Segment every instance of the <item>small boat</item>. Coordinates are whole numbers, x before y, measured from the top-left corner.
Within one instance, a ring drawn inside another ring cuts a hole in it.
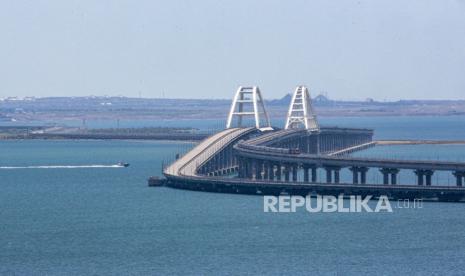
[[[128,163],[122,162],[118,162],[117,165],[123,167],[129,167],[130,164]]]

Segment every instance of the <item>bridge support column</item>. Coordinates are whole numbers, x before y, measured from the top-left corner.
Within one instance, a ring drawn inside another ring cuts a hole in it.
[[[395,174],[391,174],[391,185],[396,185],[397,183],[397,175]]]
[[[430,170],[418,169],[414,171],[417,176],[417,181],[419,186],[420,185],[426,184],[427,186],[431,186],[431,182],[432,176],[434,173],[434,171]]]
[[[456,185],[461,187],[462,185],[463,187],[463,180],[465,176],[465,171],[457,171],[452,174],[456,177]]]
[[[247,173],[246,167],[247,169],[247,164],[245,158],[241,157],[242,158],[238,159],[239,165],[239,173],[241,178],[246,178],[247,176],[246,171]]]
[[[388,184],[395,185],[397,184],[397,175],[399,171],[399,169],[393,168],[381,168],[380,171],[383,175],[383,184],[386,185],[390,185]]]
[[[424,183],[424,175],[423,171],[418,171],[414,172],[417,174],[417,181],[418,185],[423,185]]]
[[[266,179],[273,181],[274,181],[274,164],[270,162],[269,164],[268,162],[268,178]]]
[[[310,170],[311,172],[311,182],[316,182],[317,180],[317,167],[314,165],[303,165],[304,175],[304,182],[310,182]]]
[[[366,173],[368,170],[368,168],[366,167],[351,167],[350,170],[352,171],[353,175],[353,183],[356,184],[360,183],[362,184],[366,184]],[[360,178],[359,176],[360,174]]]
[[[333,171],[334,173],[334,183],[339,183],[340,181],[340,167],[325,167],[326,173],[326,179],[327,183],[333,183]]]
[[[425,173],[425,178],[426,184],[427,186],[431,186],[432,180],[432,176],[434,173],[434,171],[430,170],[426,170]]]
[[[270,165],[269,162],[264,162],[263,167],[263,179],[265,180],[269,180]]]
[[[241,163],[238,168],[238,177],[240,178],[244,178],[244,171],[243,166]]]
[[[277,167],[276,169],[276,165],[275,163],[271,163],[270,166],[271,166],[270,169],[270,180],[274,181],[276,178],[277,171],[276,173],[276,171]]]
[[[391,178],[391,185],[396,185],[397,183],[397,174],[399,173],[399,169],[392,169],[390,170]]]
[[[253,179],[253,165],[251,160],[247,159],[246,162],[246,177],[250,179]]]
[[[298,166],[299,165],[292,165],[292,181],[297,182]]]
[[[366,174],[369,169],[370,168],[364,167],[360,167],[360,174],[361,180],[361,184],[366,184]]]
[[[244,176],[244,166],[242,160],[242,158],[241,157],[237,157],[238,167],[238,176],[239,178],[243,178]]]
[[[278,181],[282,181],[282,165],[281,163],[277,163],[276,166],[276,180]]]
[[[380,170],[380,171],[383,175],[383,183],[384,185],[388,185],[389,183],[389,169],[383,168],[381,169]]]
[[[251,170],[251,179],[255,180],[256,178],[256,160],[250,160],[252,161],[248,161],[250,162]]]
[[[265,160],[263,167],[263,179],[265,180],[269,180],[270,176],[270,163],[266,161]]]
[[[316,182],[317,180],[317,168],[316,166],[311,168],[312,176],[312,182]]]
[[[310,167],[307,165],[303,165],[304,177],[304,182],[309,182],[309,171]]]
[[[225,166],[225,154],[224,150],[219,153],[219,158],[218,163],[219,167],[218,169],[219,173],[217,174],[222,175],[223,173],[223,169]]]
[[[261,180],[262,178],[263,165],[263,161],[259,160],[257,161],[255,161],[255,179],[257,180]]]
[[[287,182],[291,181],[290,180],[290,165],[286,164],[284,166],[284,180]]]
[[[275,179],[276,174],[275,173],[275,165],[274,163],[270,163],[269,166],[269,180],[274,181]]]
[[[340,181],[340,168],[335,168],[334,171],[334,181],[335,183],[339,183]]]
[[[353,184],[358,184],[358,181],[359,177],[358,179],[359,172],[359,168],[357,167],[351,167],[350,170],[352,171],[353,177]]]
[[[325,168],[326,172],[326,182],[328,183],[332,183],[332,169],[330,168]]]

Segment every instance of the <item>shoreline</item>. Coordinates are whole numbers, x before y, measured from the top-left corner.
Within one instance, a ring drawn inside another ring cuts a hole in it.
[[[465,144],[465,140],[376,140],[378,141],[374,141],[376,145],[384,146],[395,145],[425,145],[423,144],[432,145],[461,145]]]
[[[122,140],[157,141],[180,142],[189,142],[196,143],[206,138],[210,135],[202,133],[203,134],[177,134],[173,136],[171,134],[149,135],[112,135],[90,134],[36,134],[23,136],[19,135],[19,136],[0,137],[0,141],[29,140],[59,140],[57,141],[66,140]],[[465,140],[426,140],[404,139],[398,139],[394,140],[390,139],[391,140],[376,140],[372,142],[377,146],[408,145],[465,145]]]

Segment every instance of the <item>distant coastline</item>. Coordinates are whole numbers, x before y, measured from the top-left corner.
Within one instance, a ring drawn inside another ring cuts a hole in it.
[[[210,133],[202,132],[194,128],[177,128],[155,127],[129,128],[125,128],[85,129],[68,127],[24,126],[14,126],[10,127],[0,126],[0,140],[38,139],[43,139],[60,140],[64,139],[69,140],[158,140],[181,141],[198,141],[207,137]]]
[[[20,125],[26,122],[38,121],[45,122],[76,120],[101,120],[190,120],[200,119],[223,118],[230,106],[230,99],[218,100],[196,99],[160,99],[113,97],[60,97],[38,98],[29,97],[27,98],[1,98],[0,103],[0,122]],[[369,99],[362,101],[339,101],[330,99],[320,94],[313,101],[317,114],[324,117],[343,116],[442,116],[465,115],[465,100],[404,100],[392,102],[382,102]],[[286,113],[291,96],[287,95],[280,99],[264,101],[271,117],[281,117]]]

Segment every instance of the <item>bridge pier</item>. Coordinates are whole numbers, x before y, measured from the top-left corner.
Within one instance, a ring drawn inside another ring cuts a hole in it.
[[[383,184],[386,185],[390,185],[388,184],[395,185],[397,184],[397,174],[399,173],[399,169],[393,168],[381,168],[380,171],[383,175]]]
[[[252,179],[253,177],[253,165],[251,160],[247,160],[246,163],[246,178]]]
[[[274,163],[270,162],[268,165],[268,180],[274,181],[275,177],[275,167]]]
[[[326,172],[326,182],[328,183],[332,183],[332,170],[329,168],[325,168]]]
[[[459,186],[463,186],[463,180],[465,177],[465,171],[457,171],[453,172],[453,174],[456,178],[456,185]]]
[[[257,177],[257,166],[258,168],[256,160],[253,160],[252,163],[252,168],[251,166],[252,172],[252,178],[254,181]]]
[[[385,169],[382,169],[380,170],[383,175],[383,183],[384,185],[388,185],[389,183],[389,171]]]
[[[326,174],[326,181],[327,183],[339,183],[340,181],[340,167],[329,166],[325,166]],[[334,182],[333,181],[333,174],[334,176]]]
[[[245,158],[240,157],[238,160],[239,164],[239,177],[241,178],[245,178],[247,176],[246,172],[247,172],[246,168],[247,166]]]
[[[311,171],[311,182],[316,182],[317,180],[317,167],[314,165],[303,165],[304,175],[304,182],[310,182],[310,169]]]
[[[287,182],[291,181],[290,180],[290,170],[291,172],[290,165],[288,164],[284,164],[284,172],[283,170],[284,176],[284,180]]]
[[[303,165],[304,177],[304,182],[309,182],[309,166],[307,165]]]
[[[396,185],[397,183],[397,177],[399,170],[397,169],[391,169],[391,185]]]
[[[432,176],[434,173],[434,171],[430,170],[426,170],[425,172],[426,184],[427,186],[431,186],[432,182]]]
[[[261,160],[256,160],[255,163],[255,180],[260,180],[262,179],[263,163]]]
[[[263,165],[263,179],[265,180],[269,180],[270,170],[270,166],[269,162],[265,161]]]
[[[276,166],[276,180],[278,181],[282,181],[282,165],[281,163],[277,163]]]
[[[293,165],[292,168],[292,181],[297,182],[298,178],[297,175],[298,177],[298,170],[299,166],[297,165]]]
[[[274,181],[276,176],[275,165],[277,164],[273,163],[268,164],[270,165],[269,170],[269,180]]]
[[[431,170],[418,169],[414,171],[417,176],[417,184],[421,186],[422,185],[426,184],[426,186],[431,186],[431,182],[432,176],[434,173],[434,172],[435,171]]]
[[[417,184],[419,185],[423,185],[424,183],[423,184],[424,179],[424,175],[423,170],[415,170],[415,174],[417,175]]]
[[[276,170],[275,163],[271,162],[270,164],[269,179],[272,181],[274,181],[276,177]]]
[[[352,171],[353,177],[353,184],[358,184],[358,172],[357,167],[351,167],[350,170]]]
[[[364,184],[366,184],[366,177],[367,171],[370,169],[366,167],[361,167],[360,170],[361,183]]]
[[[362,184],[366,184],[366,174],[368,170],[368,168],[366,167],[359,167],[355,166],[350,168],[353,174],[353,184],[358,184],[360,179],[360,182]],[[360,174],[360,178],[359,177]]]

